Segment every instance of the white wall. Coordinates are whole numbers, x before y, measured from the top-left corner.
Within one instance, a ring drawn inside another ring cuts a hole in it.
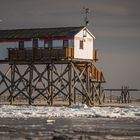
[[[31,41],[24,41],[24,47],[27,48],[32,48],[33,44],[33,42]],[[38,40],[38,47],[44,47],[44,40]]]
[[[93,59],[93,42],[94,40],[92,36],[87,32],[87,36],[85,37],[83,37],[83,30],[82,30],[77,34],[75,35],[74,40],[74,58],[85,59]],[[80,49],[80,40],[84,40],[83,45],[83,49]]]
[[[53,47],[63,47],[63,40],[53,40]]]
[[[42,48],[43,46],[44,48],[44,40],[39,40],[38,42],[38,46]],[[26,47],[26,46],[25,45],[25,47]]]
[[[32,41],[24,41],[24,47],[28,48],[32,48]]]
[[[53,40],[53,47],[63,47],[63,40]],[[74,47],[74,41],[71,39],[68,40],[68,44],[69,46],[67,47]]]

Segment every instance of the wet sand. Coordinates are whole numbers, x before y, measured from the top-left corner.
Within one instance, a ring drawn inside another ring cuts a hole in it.
[[[81,118],[67,119],[61,118],[57,119],[51,118],[52,119],[42,118],[30,118],[26,119],[20,118],[21,119],[13,118],[0,118],[0,140],[140,140],[140,120],[136,119],[121,119],[99,118]]]

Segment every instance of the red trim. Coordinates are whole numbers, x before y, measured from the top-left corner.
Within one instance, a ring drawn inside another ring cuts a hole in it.
[[[74,37],[63,37],[59,38],[39,38],[39,40],[65,40],[74,39]]]
[[[6,39],[2,39],[1,41],[0,39],[0,42],[12,42],[25,41],[31,41],[33,39],[9,39],[11,40]]]
[[[6,39],[1,39],[0,42],[12,42],[25,41],[31,41],[35,38],[26,39],[22,38],[23,39],[17,39],[19,38],[15,39],[8,39],[10,40]],[[59,38],[38,38],[39,40],[62,40],[75,39],[72,37],[63,37]],[[36,39],[37,39],[37,38],[36,38]]]
[[[52,40],[68,40],[76,38],[74,39],[79,40],[83,40],[83,37],[63,37],[59,38],[38,38],[39,40],[49,40],[47,41]],[[14,40],[10,39],[12,40],[4,39],[0,40],[0,42],[12,42],[25,41],[31,41],[35,38],[26,39],[22,38],[24,39],[20,39],[16,38],[18,39],[12,39]],[[89,42],[90,41],[93,40],[91,38],[87,38]],[[36,38],[36,39],[37,39],[37,38]]]

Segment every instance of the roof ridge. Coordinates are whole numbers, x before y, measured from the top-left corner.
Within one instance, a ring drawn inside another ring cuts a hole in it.
[[[60,26],[56,27],[43,27],[29,28],[22,28],[8,29],[4,29],[0,30],[1,31],[7,31],[20,30],[35,30],[48,29],[60,29],[64,28],[62,29],[67,28],[84,28],[86,26],[65,26],[63,27]]]
[[[18,29],[4,30],[0,30],[0,37],[1,41],[3,39],[15,39],[19,38],[17,39],[26,38],[42,38],[57,37],[72,37],[76,34],[81,30],[85,27],[84,26],[81,26],[77,27],[63,27],[47,28],[39,28],[23,29]]]

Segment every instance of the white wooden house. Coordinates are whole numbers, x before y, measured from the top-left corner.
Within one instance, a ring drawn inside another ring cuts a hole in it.
[[[95,37],[94,36],[87,28],[82,26],[83,27],[70,27],[52,28],[48,28],[28,29],[24,29],[4,30],[0,30],[0,60],[10,59],[12,60],[16,59],[17,61],[20,57],[21,60],[26,59],[30,55],[34,55],[34,59],[35,58],[41,59],[45,57],[48,58],[50,57],[55,58],[55,56],[59,57],[60,59],[63,55],[63,58],[68,57],[70,57],[74,59],[83,59],[92,60],[96,58],[96,54],[93,50],[93,46]],[[27,55],[27,51],[33,52]],[[39,50],[37,51],[32,51],[34,50]],[[60,53],[63,52],[62,54]]]

